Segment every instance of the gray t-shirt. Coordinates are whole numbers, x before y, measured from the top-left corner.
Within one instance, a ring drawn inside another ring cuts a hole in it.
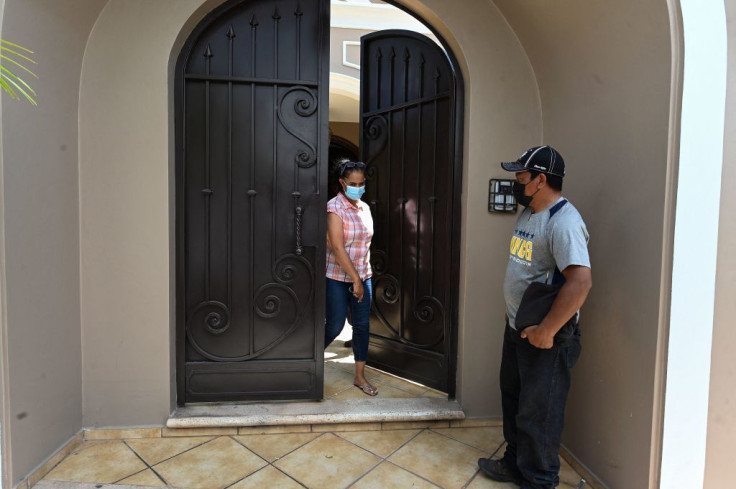
[[[510,326],[515,329],[515,317],[524,292],[532,282],[552,283],[555,267],[561,271],[572,265],[591,267],[587,247],[589,237],[584,221],[573,205],[568,202],[556,208],[564,199],[560,198],[556,203],[540,213],[533,213],[530,207],[524,209],[518,217],[516,227],[511,240],[509,259],[504,282],[504,294]],[[550,218],[550,209],[556,210]]]

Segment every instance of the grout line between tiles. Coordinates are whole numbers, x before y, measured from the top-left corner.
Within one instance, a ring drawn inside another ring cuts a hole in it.
[[[350,440],[344,438],[337,433],[332,433],[335,435],[351,444],[376,456],[381,460],[357,479],[347,487],[351,487],[353,486],[384,462],[388,463],[417,477],[427,482],[436,487],[441,488],[438,484],[412,471],[405,467],[403,467],[388,459],[394,454],[417,438],[425,431],[429,431],[428,427],[417,430],[415,434],[384,457],[365,448],[358,445]],[[409,432],[413,430],[405,430]]]
[[[480,469],[478,469],[474,474],[474,475],[470,477],[470,478],[461,488],[461,489],[465,489],[469,487],[472,483],[478,476],[479,472],[480,474]]]
[[[480,451],[484,453],[491,453],[490,457],[496,453],[505,442],[504,440],[501,444],[491,452],[487,452],[481,448],[471,445],[468,443],[457,439],[443,433],[438,432],[431,428],[426,428],[433,433],[444,437],[474,449]],[[440,428],[443,429],[445,428]],[[452,429],[454,428],[449,428]]]
[[[291,450],[274,460],[274,462],[270,462],[236,439],[233,440],[235,441],[266,462],[266,465],[243,478],[226,487],[225,489],[229,488],[241,481],[253,475],[269,466],[270,466],[282,474],[286,476],[302,487],[307,488],[307,486],[299,481],[289,474],[285,472],[278,467],[274,465],[274,463],[301,448],[315,441],[320,438],[328,432],[325,432],[320,434],[311,440],[308,441]],[[285,434],[274,434],[270,436],[280,436]],[[237,435],[240,436],[249,436],[247,435]],[[297,434],[303,434],[302,432]],[[236,435],[230,435],[231,437]]]
[[[282,474],[286,476],[301,486],[305,488],[309,487],[299,481],[289,474],[277,467],[272,464],[269,465]]]
[[[321,437],[328,432],[323,432],[323,433],[304,443],[289,451],[275,459],[274,462],[283,458],[297,450],[315,441]],[[267,460],[256,453],[246,445],[235,438],[235,441],[239,443],[252,452],[264,460],[269,464],[272,465],[273,462]],[[282,436],[285,434],[277,434],[269,435],[265,435],[266,436]],[[295,434],[306,434],[304,433],[292,433]],[[236,435],[239,436],[250,436],[248,435]],[[309,434],[316,433],[310,431]],[[259,436],[257,435],[250,435],[253,436]]]
[[[337,433],[333,433],[333,434],[357,447],[370,453],[380,458],[381,460],[347,487],[351,487],[366,476],[384,462],[388,463],[417,477],[431,484],[432,485],[441,489],[441,486],[423,476],[420,475],[405,467],[403,467],[388,459],[390,457],[404,447],[413,441],[425,431],[430,431],[428,427],[420,429],[411,437],[384,457],[358,445],[351,441],[344,438]]]
[[[480,452],[487,453],[483,450],[463,442],[437,432],[430,428],[427,428],[421,431],[431,432],[433,434],[439,435],[462,444]],[[389,460],[386,461],[393,463],[397,466],[435,485],[441,486],[410,470],[408,468],[402,467]],[[476,468],[475,472],[465,484],[460,489],[465,489],[475,478],[480,471],[480,469]],[[412,440],[420,435],[418,433]],[[496,453],[500,447],[492,453]],[[506,442],[502,442],[501,446],[502,444]]]
[[[262,456],[251,449],[243,443],[233,437],[236,436],[248,436],[246,435],[228,435],[234,442],[246,449],[246,450],[262,460],[268,465],[270,465],[270,462]],[[262,469],[263,467],[261,468],[242,478],[246,478]],[[274,436],[279,436],[278,434]]]
[[[332,433],[345,441],[352,444],[357,447],[367,451],[371,453],[384,460],[386,460],[397,451],[412,441],[426,429],[418,429],[417,433],[416,433],[406,441],[392,451],[384,457],[378,454],[358,445],[350,440],[346,439],[337,432]],[[414,431],[410,429],[408,430],[386,430],[387,431]],[[385,431],[383,430],[379,430],[375,432],[380,432]],[[354,431],[350,433],[355,433]]]
[[[444,489],[437,483],[421,475],[416,473],[409,469],[405,467],[403,467],[394,462],[390,460],[386,460],[386,462],[391,464],[398,468],[403,470],[419,478],[440,489]]]
[[[146,469],[133,474],[127,476],[112,484],[117,484],[121,481],[127,478],[145,471],[149,469],[164,483],[166,488],[170,487],[167,481],[163,477],[163,476],[156,471],[149,463],[128,444],[128,440],[122,440],[125,445],[146,465]]]
[[[145,460],[143,460],[146,465],[153,470],[155,466],[159,465],[178,456],[190,451],[216,439],[222,436],[229,436],[227,435],[222,435],[218,436],[214,436],[212,439],[204,441],[194,446],[188,448],[167,458],[161,460],[152,465],[148,464]],[[142,459],[142,458],[129,444],[128,447]],[[189,437],[182,437],[178,439],[191,438]],[[198,437],[190,437],[193,438],[200,438]],[[127,439],[126,442],[127,445]]]

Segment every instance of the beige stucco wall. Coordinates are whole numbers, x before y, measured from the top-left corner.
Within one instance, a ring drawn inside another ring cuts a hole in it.
[[[594,280],[594,287],[582,313],[583,355],[575,369],[564,438],[565,445],[611,487],[645,488],[649,481],[650,450],[656,442],[652,432],[655,407],[655,377],[662,270],[667,231],[665,224],[668,163],[668,133],[671,74],[670,26],[667,4],[664,0],[561,3],[542,0],[495,0],[518,35],[532,62],[539,85],[542,103],[544,141],[560,150],[569,166],[564,192],[579,209],[587,223],[591,238],[590,248]]]
[[[360,70],[350,66],[343,65],[343,42],[348,41],[355,42],[359,42],[362,36],[373,31],[361,29],[333,28],[330,31],[330,72],[339,73],[356,78],[360,79]],[[359,64],[360,60],[360,46],[348,47],[347,57],[347,61],[352,63]]]
[[[7,381],[6,418],[3,428],[6,445],[11,450],[3,455],[10,461],[9,471],[14,485],[82,427],[82,390],[79,275],[79,242],[78,129],[77,122],[79,86],[82,58],[89,33],[104,0],[80,0],[75,2],[6,0],[1,37],[32,48],[36,53],[38,80],[31,80],[40,104],[37,108],[5,98],[2,108],[3,134],[3,195],[6,296]]]
[[[172,250],[171,139],[170,70],[177,53],[171,50],[188,18],[201,18],[204,9],[193,15],[202,0],[111,0],[102,12],[92,32],[85,57],[81,82],[80,129],[82,336],[84,363],[84,426],[104,426],[161,424],[170,412],[174,375],[172,363]],[[481,0],[452,4],[439,0],[408,2],[446,33],[462,62],[466,83],[466,128],[463,200],[463,242],[460,301],[459,396],[469,416],[499,415],[498,384],[487,373],[498,371],[501,335],[499,322],[488,319],[492,315],[503,317],[501,286],[507,240],[514,219],[488,215],[486,210],[488,178],[501,175],[496,163],[520,152],[524,147],[541,139],[540,108],[533,72],[513,33],[493,5]]]
[[[705,489],[717,489],[733,479],[733,444],[736,437],[736,372],[733,353],[736,349],[736,329],[733,324],[736,313],[736,303],[733,299],[736,295],[736,256],[733,252],[736,247],[736,221],[733,216],[736,212],[736,195],[731,191],[732,183],[736,178],[736,0],[725,0],[727,20],[728,50],[728,69],[723,171],[722,175],[721,199],[714,322],[711,365],[710,395],[706,452]]]

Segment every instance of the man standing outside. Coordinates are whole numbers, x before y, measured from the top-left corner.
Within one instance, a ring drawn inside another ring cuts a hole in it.
[[[588,236],[586,226],[576,208],[562,197],[562,181],[566,172],[563,157],[549,145],[530,148],[517,161],[501,164],[503,169],[515,173],[514,193],[518,202],[526,207],[519,215],[511,242],[509,259],[504,284],[507,320],[504,339],[500,379],[502,398],[504,437],[507,443],[505,454],[499,459],[481,459],[477,462],[482,471],[494,480],[519,484],[522,489],[554,489],[559,483],[559,450],[564,420],[564,411],[570,384],[570,372],[581,351],[577,317],[592,285],[590,262],[587,248]],[[549,310],[540,322],[523,328],[515,323],[523,294],[532,282],[562,284]]]

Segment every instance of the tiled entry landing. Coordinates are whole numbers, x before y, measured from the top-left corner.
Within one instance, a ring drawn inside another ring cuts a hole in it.
[[[87,440],[74,450],[35,485],[36,489],[167,488],[196,489],[304,488],[323,489],[353,488],[360,489],[425,488],[511,489],[517,486],[509,483],[495,483],[479,472],[476,463],[478,458],[501,452],[503,443],[501,428],[497,426],[451,426],[449,421],[446,428],[437,423],[425,428],[389,429],[367,425],[358,431],[335,431],[340,425],[325,425],[323,433],[305,426],[301,432],[279,433],[260,433],[254,428],[239,432],[252,434],[209,436],[188,436],[110,440]],[[561,489],[575,488],[580,478],[563,460]],[[359,429],[344,425],[341,429]]]
[[[353,385],[354,369],[353,349],[344,347],[344,342],[351,338],[351,328],[348,323],[339,337],[325,351],[324,376],[324,398],[323,402],[249,403],[226,403],[217,405],[199,404],[177,408],[167,422],[167,428],[193,428],[338,423],[453,420],[464,419],[464,414],[460,405],[455,401],[448,400],[446,394],[416,383],[367,367],[365,374],[370,383],[378,388],[378,395],[374,397],[368,396]]]
[[[48,464],[42,480],[32,487],[39,489],[131,489],[151,488],[202,489],[340,489],[344,488],[365,489],[443,488],[450,489],[513,489],[514,484],[493,482],[477,469],[477,458],[503,453],[502,429],[499,422],[490,420],[452,420],[413,422],[380,422],[346,423],[342,417],[343,424],[306,424],[302,425],[167,429],[95,430],[86,432],[84,441],[61,460]],[[369,398],[352,385],[352,351],[343,347],[344,335],[330,346],[325,353],[325,402],[352,404],[364,402],[378,406],[384,401],[384,412],[390,403],[416,402],[429,405],[447,400],[444,394],[372,369],[367,372],[368,379],[380,389],[377,398]],[[560,488],[576,488],[581,477],[563,460]]]

